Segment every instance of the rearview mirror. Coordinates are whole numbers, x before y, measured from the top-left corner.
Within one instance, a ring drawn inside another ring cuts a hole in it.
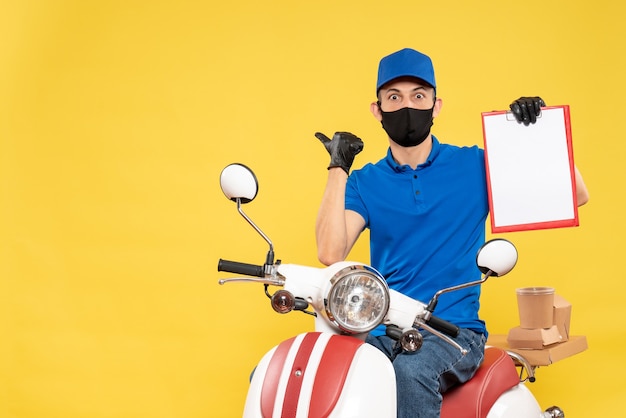
[[[258,182],[256,177],[252,170],[243,164],[234,163],[225,167],[222,171],[220,177],[220,185],[223,192],[228,199],[235,201],[239,200],[241,204],[251,202],[256,196],[258,192]]]
[[[484,244],[479,250],[476,259],[476,263],[481,272],[484,274],[491,272],[489,276],[494,277],[502,276],[510,272],[516,264],[518,256],[516,248],[510,241],[503,239],[492,239]]]

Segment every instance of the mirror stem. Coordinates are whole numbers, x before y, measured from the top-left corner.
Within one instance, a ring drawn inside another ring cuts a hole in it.
[[[443,289],[438,291],[433,297],[430,301],[426,308],[427,313],[425,317],[426,320],[429,320],[431,315],[436,307],[438,302],[438,299],[442,294],[481,284],[485,282],[493,273],[493,270],[488,270],[485,274],[483,278],[477,281],[467,283]]]
[[[267,255],[265,264],[266,270],[266,274],[268,269],[274,264],[274,250],[273,245],[271,241],[262,231],[243,211],[241,205],[241,198],[236,198],[237,208],[238,211],[245,220],[257,231],[268,244],[270,248]]]

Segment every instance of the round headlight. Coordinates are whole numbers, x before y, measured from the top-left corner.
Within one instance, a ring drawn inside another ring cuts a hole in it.
[[[369,332],[381,323],[388,311],[390,298],[387,284],[383,277],[371,267],[360,265],[352,265],[339,270],[331,279],[331,287],[325,302],[326,313],[329,319],[340,329],[344,332],[353,334]]]

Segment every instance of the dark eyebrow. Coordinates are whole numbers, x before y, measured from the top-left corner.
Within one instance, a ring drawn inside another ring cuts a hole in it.
[[[425,91],[427,90],[425,86],[418,86],[413,89],[412,92],[417,92],[415,91],[421,90]],[[395,88],[390,88],[385,91],[387,93],[391,92],[395,92],[400,93],[400,90]]]

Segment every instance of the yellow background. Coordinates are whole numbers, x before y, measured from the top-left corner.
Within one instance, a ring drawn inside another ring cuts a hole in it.
[[[260,180],[259,197],[245,209],[273,241],[283,262],[315,265],[314,220],[325,181],[328,156],[312,133],[350,130],[364,139],[366,147],[354,166],[381,158],[387,148],[384,132],[369,113],[379,57],[408,45],[432,55],[444,108],[433,129],[442,141],[462,145],[482,144],[480,112],[505,109],[519,95],[540,95],[550,104],[571,105],[575,158],[590,190],[591,202],[580,210],[581,227],[507,234],[521,252],[517,269],[507,277],[484,285],[483,314],[492,333],[505,333],[518,323],[514,288],[531,285],[550,285],[573,304],[572,332],[588,336],[588,351],[538,371],[538,382],[530,386],[543,407],[559,404],[570,418],[614,416],[625,396],[623,352],[626,339],[623,304],[626,169],[624,21],[624,7],[617,1],[355,1],[170,1],[2,0],[0,12],[0,418],[84,418],[240,417],[250,372],[263,353],[281,339],[311,328],[311,320],[303,315],[275,315],[258,285],[217,286],[219,257],[262,264],[267,247],[224,198],[218,184],[219,172],[231,161],[251,165]],[[367,261],[367,244],[363,239],[349,258]]]

